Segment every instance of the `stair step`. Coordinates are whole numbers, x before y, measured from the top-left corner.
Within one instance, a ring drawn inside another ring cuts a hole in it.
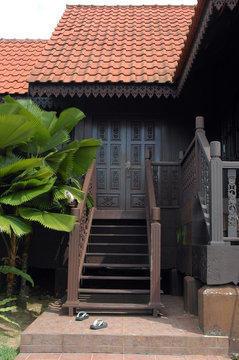
[[[143,253],[114,253],[102,252],[96,253],[90,252],[92,253],[86,253],[86,256],[92,256],[90,255],[97,256],[145,256],[145,254]]]
[[[100,293],[105,294],[103,293],[112,294],[149,294],[151,290],[147,289],[103,289],[83,288],[79,288],[78,291],[80,293]]]
[[[148,264],[149,262],[149,258],[148,254],[144,253],[138,254],[131,253],[127,254],[121,253],[87,253],[85,258],[85,262],[88,263],[113,263],[117,264],[132,263],[137,263]]]
[[[146,234],[110,234],[104,233],[100,234],[98,233],[92,234],[91,232],[89,240],[89,243],[94,242],[105,242],[130,244],[137,243],[143,244],[147,245],[147,238]]]
[[[131,253],[141,253],[148,254],[148,246],[145,244],[137,244],[139,243],[132,244],[124,243],[126,244],[118,243],[107,243],[103,242],[101,243],[88,243],[88,252],[100,253],[104,252],[117,253],[115,252],[124,253],[122,252]]]
[[[150,309],[150,307],[148,304],[128,303],[97,303],[83,302],[79,302],[79,308],[83,310],[85,309],[92,310],[90,309],[105,310],[103,309],[112,310],[143,310]]]
[[[84,266],[87,267],[93,267],[98,268],[96,267],[119,268],[141,268],[139,269],[145,268],[149,268],[149,265],[147,264],[112,264],[104,263],[106,264],[98,263],[84,263]]]
[[[91,233],[94,234],[108,233],[119,234],[130,234],[135,235],[135,234],[139,235],[141,234],[145,235],[147,231],[147,228],[143,225],[135,226],[137,225],[92,225],[91,229]]]
[[[82,274],[81,279],[92,280],[96,279],[97,280],[142,280],[148,280],[151,278],[148,276],[112,276],[90,275],[83,275]]]

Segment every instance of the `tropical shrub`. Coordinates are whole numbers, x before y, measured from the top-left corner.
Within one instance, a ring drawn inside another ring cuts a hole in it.
[[[7,250],[8,256],[5,261],[8,266],[16,266],[17,254],[20,239],[31,233],[33,222],[38,222],[45,227],[56,230],[69,232],[74,228],[75,217],[70,214],[69,203],[73,201],[81,202],[83,198],[83,192],[77,179],[86,173],[96,155],[97,150],[101,142],[100,140],[88,139],[81,141],[75,140],[70,142],[70,132],[79,121],[85,116],[82,111],[76,108],[65,109],[57,118],[56,112],[42,110],[30,100],[15,100],[9,96],[4,97],[5,103],[0,105],[0,231]],[[9,273],[8,278],[8,287],[7,296],[11,297],[13,290],[13,280],[14,274]]]

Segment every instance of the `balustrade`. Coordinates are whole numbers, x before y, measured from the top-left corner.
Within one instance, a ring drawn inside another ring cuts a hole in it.
[[[160,306],[160,284],[161,262],[161,235],[160,212],[160,208],[156,206],[156,201],[154,189],[154,185],[152,169],[151,161],[148,155],[145,161],[145,187],[146,209],[146,219],[147,223],[148,243],[149,252],[150,274],[150,300],[149,307],[153,309],[153,314],[156,315],[158,310]]]
[[[67,295],[67,299],[63,306],[69,309],[69,315],[73,316],[73,309],[79,307],[78,292],[80,277],[82,270],[86,249],[90,232],[91,225],[95,208],[94,207],[90,208],[87,205],[87,198],[89,194],[95,199],[95,160],[91,167],[88,171],[85,177],[83,186],[84,198],[82,202],[78,204],[76,208],[72,208],[72,214],[76,216],[77,220],[74,228],[69,237],[68,269]]]

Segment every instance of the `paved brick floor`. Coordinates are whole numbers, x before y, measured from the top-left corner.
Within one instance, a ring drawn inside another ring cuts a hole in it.
[[[20,353],[15,360],[227,360],[231,358],[224,356],[190,355],[186,356],[154,355],[128,354],[88,354],[90,353],[84,354],[76,354],[70,353],[66,354],[52,353],[53,354],[47,353],[27,354]]]
[[[81,322],[75,321],[75,317],[60,315],[59,309],[51,308],[39,317],[23,332],[21,340],[21,352],[15,360],[145,360],[219,360],[230,359],[226,355],[228,351],[228,338],[224,336],[204,336],[199,329],[197,317],[184,313],[183,308],[183,299],[179,297],[162,296],[161,316],[155,318],[151,316],[141,315],[104,315],[90,314],[89,318]],[[104,319],[108,324],[107,328],[95,331],[90,329],[90,324],[99,317]]]

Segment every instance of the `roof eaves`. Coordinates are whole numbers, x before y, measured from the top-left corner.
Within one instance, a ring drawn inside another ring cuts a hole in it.
[[[237,0],[232,0],[228,1],[222,0],[199,0],[196,8],[194,17],[183,49],[173,78],[173,84],[178,80],[177,91],[177,96],[179,96],[189,74],[200,47],[200,45],[205,35],[205,33],[211,19],[213,12],[215,6],[219,12],[226,4],[232,11],[239,1]]]

